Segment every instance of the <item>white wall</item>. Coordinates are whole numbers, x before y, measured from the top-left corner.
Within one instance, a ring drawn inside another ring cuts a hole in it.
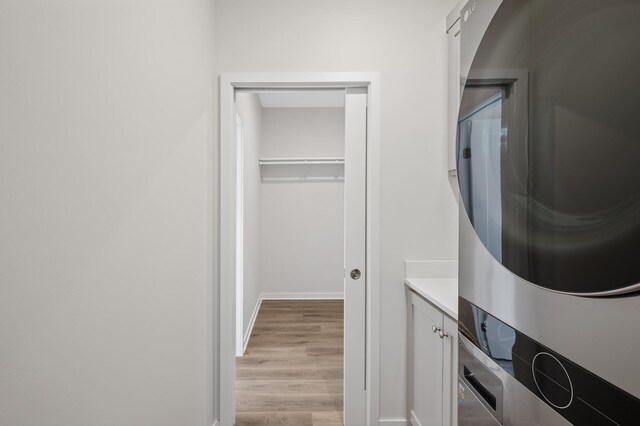
[[[247,332],[252,315],[255,309],[261,293],[260,258],[260,247],[261,187],[260,167],[258,163],[260,155],[262,127],[262,106],[258,95],[250,93],[238,93],[236,97],[236,106],[243,123],[243,216],[244,227],[243,235],[243,337]]]
[[[385,418],[405,418],[404,374],[405,360],[405,311],[402,281],[404,259],[456,259],[457,207],[447,178],[445,141],[446,135],[446,52],[445,17],[457,0],[352,0],[327,0],[320,2],[293,0],[216,0],[216,52],[219,72],[316,71],[381,71],[381,83],[381,292],[380,417]]]
[[[213,302],[214,216],[215,113],[213,2],[206,0],[158,0],[65,1],[2,0],[0,8],[0,288],[0,425],[211,425],[213,420],[213,318],[208,317]]]
[[[272,297],[295,294],[334,296],[343,294],[344,246],[344,184],[343,180],[301,181],[278,181],[264,180],[261,187],[261,272],[263,293]],[[344,108],[265,108],[263,112],[261,156],[267,158],[309,158],[344,157]],[[333,171],[333,167],[315,166],[286,166],[287,170],[278,169],[297,177],[318,170],[321,176]]]

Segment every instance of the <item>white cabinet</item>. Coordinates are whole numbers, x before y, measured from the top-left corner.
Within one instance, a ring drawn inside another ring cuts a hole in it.
[[[460,12],[466,0],[461,2],[451,11],[446,20],[446,28],[448,44],[448,97],[447,130],[447,168],[450,175],[456,175],[456,142],[458,111],[460,103],[461,91],[460,68],[460,31],[461,27],[460,18]]]
[[[447,400],[443,402],[444,419],[443,424],[449,426],[458,426],[457,413],[458,367],[458,322],[443,314],[444,321],[444,325],[443,329],[449,334],[444,343],[443,370],[444,374],[443,393],[448,395]]]
[[[453,320],[417,294],[407,288],[407,334],[407,414],[410,424],[414,426],[444,426],[457,425],[457,401],[455,397],[455,390],[457,383],[457,322]]]

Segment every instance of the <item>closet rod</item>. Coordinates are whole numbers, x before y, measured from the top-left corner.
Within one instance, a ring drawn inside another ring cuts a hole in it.
[[[259,165],[303,165],[310,164],[317,165],[315,164],[337,165],[344,164],[345,161],[344,158],[271,158],[267,159],[259,159]]]

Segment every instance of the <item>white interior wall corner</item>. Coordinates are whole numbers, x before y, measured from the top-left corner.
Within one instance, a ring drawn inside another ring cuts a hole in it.
[[[243,132],[243,211],[244,226],[243,257],[244,269],[243,276],[243,337],[250,328],[253,313],[259,301],[263,286],[260,271],[261,245],[261,237],[260,224],[262,212],[261,201],[261,180],[260,167],[258,163],[262,141],[262,116],[263,110],[258,94],[244,92],[236,94],[236,101],[237,111],[242,120]]]

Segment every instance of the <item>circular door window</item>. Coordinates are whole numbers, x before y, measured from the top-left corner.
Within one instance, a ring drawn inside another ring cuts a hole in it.
[[[468,217],[479,238],[494,257],[513,273],[534,284],[552,290],[574,294],[599,296],[621,294],[637,290],[640,282],[640,111],[640,2],[620,0],[504,0],[483,36],[469,71],[463,93],[458,123],[458,172],[461,195]],[[468,37],[462,24],[462,43]]]

